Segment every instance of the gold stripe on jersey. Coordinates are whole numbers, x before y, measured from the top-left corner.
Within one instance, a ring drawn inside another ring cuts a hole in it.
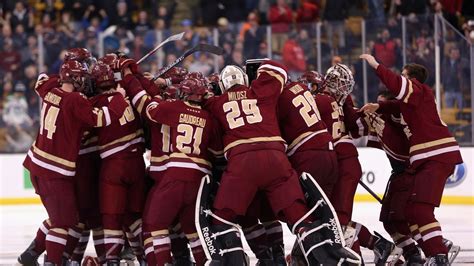
[[[143,95],[145,96],[142,96],[139,103],[137,107],[137,111],[140,113],[142,112],[144,105],[146,101],[146,100],[150,98],[148,95]]]
[[[413,224],[415,225],[411,225],[410,228],[409,226],[410,232],[414,232],[415,231],[419,228],[417,224]]]
[[[149,245],[147,244],[153,243],[153,237],[148,237],[150,238],[146,238],[144,241],[144,246]]]
[[[408,103],[409,98],[413,92],[413,86],[412,81],[408,79],[409,89],[407,94],[403,101],[404,103]]]
[[[102,109],[96,108],[94,108],[93,111],[93,113],[97,115],[97,120],[96,127],[102,127],[103,125],[103,121],[104,117],[103,119],[104,114]]]
[[[422,233],[428,230],[436,227],[440,227],[440,224],[438,222],[434,222],[423,226],[419,228],[419,232]]]
[[[129,141],[137,137],[142,135],[143,133],[143,129],[139,129],[134,133],[127,135],[121,138],[120,138],[108,143],[98,147],[100,148],[98,149],[102,149],[101,150],[121,142]]]
[[[300,135],[295,139],[293,141],[288,147],[288,150],[291,150],[293,148],[305,138],[310,135],[314,133],[316,133],[316,135],[325,132],[323,131],[327,131],[325,128],[324,130],[320,130],[315,132],[316,131],[310,131],[303,133]]]
[[[169,159],[169,156],[167,155],[162,155],[164,156],[156,157],[152,156],[150,159],[150,162],[154,162],[157,163],[162,162]]]
[[[265,69],[266,70],[262,69],[260,69],[258,70],[257,79],[259,74],[260,75],[262,73],[266,73],[271,76],[274,77],[281,82],[282,86],[281,90],[282,90],[284,85],[285,85],[284,79],[282,78],[280,74],[278,74],[275,72],[268,69],[269,70]]]
[[[440,139],[433,141],[428,142],[415,145],[411,146],[409,151],[410,153],[423,149],[425,149],[440,145],[452,142],[456,142],[457,141],[453,138],[455,137],[449,137],[441,139]]]
[[[193,239],[198,238],[198,233],[194,233],[190,234],[186,234],[187,239]]]
[[[162,230],[152,231],[151,234],[153,237],[158,236],[162,236],[169,235],[169,230],[166,229]]]
[[[33,152],[41,156],[42,157],[54,162],[61,164],[67,167],[73,168],[77,167],[76,166],[75,162],[69,161],[43,151],[37,147],[36,147],[35,143],[33,143],[32,148],[33,148]]]
[[[230,149],[241,144],[245,144],[263,142],[286,142],[279,136],[276,136],[272,137],[260,137],[245,139],[237,140],[229,144],[224,148],[224,152],[226,152]]]
[[[105,229],[103,231],[105,236],[106,235],[112,235],[119,236],[123,235],[123,230],[117,230]]]
[[[212,164],[206,160],[198,158],[188,156],[187,154],[183,153],[172,153],[170,156],[170,158],[178,158],[187,159],[191,160],[196,163],[204,164],[210,167],[212,166]]]

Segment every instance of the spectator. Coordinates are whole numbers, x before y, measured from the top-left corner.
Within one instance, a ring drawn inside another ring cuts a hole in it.
[[[443,15],[446,20],[454,26],[457,30],[461,32],[461,28],[459,22],[459,20],[461,16],[461,9],[463,4],[463,0],[439,0],[441,3],[443,7]]]
[[[306,69],[306,61],[303,49],[301,47],[296,40],[296,36],[293,32],[284,44],[282,56],[283,56],[283,62],[288,69],[289,76],[293,79],[297,79]]]
[[[370,18],[377,22],[378,23],[384,23],[385,21],[384,4],[384,0],[368,0],[368,5],[370,14]]]
[[[243,48],[244,54],[243,54],[246,59],[257,58],[259,51],[259,47],[260,43],[264,40],[265,36],[265,29],[259,26],[256,15],[255,13],[250,13],[248,22],[250,26],[244,35]]]
[[[373,53],[377,60],[389,68],[393,67],[397,64],[397,60],[400,56],[399,51],[399,47],[396,41],[390,38],[389,30],[385,28],[379,35],[377,40],[374,45],[373,49]]]
[[[13,47],[13,43],[12,39],[5,39],[3,43],[3,48],[1,52],[0,50],[0,71],[16,73],[16,70],[19,68],[21,60],[21,54]]]
[[[90,5],[86,11],[85,10],[84,15],[82,19],[82,28],[85,29],[90,29],[90,26],[98,37],[98,32],[104,31],[107,27],[109,23],[109,18],[105,10],[104,9],[100,9],[98,13],[101,16],[99,17],[95,11],[97,9],[92,5]]]
[[[119,0],[116,6],[116,10],[111,17],[111,24],[114,25],[120,26],[128,30],[132,29],[132,22],[131,13],[128,9],[128,5],[126,1],[122,0]]]
[[[32,136],[25,130],[23,129],[19,126],[15,126],[13,127],[8,127],[6,132],[5,139],[7,143],[6,147],[3,148],[4,152],[17,153],[23,152],[27,151],[30,147],[34,140]]]
[[[306,23],[312,23],[318,20],[319,18],[319,8],[317,4],[309,0],[300,0],[300,4],[298,9],[297,12],[296,22],[299,24]]]
[[[206,76],[211,73],[212,68],[206,53],[200,53],[200,54],[197,61],[196,59],[189,67],[189,72],[199,72]]]
[[[426,11],[426,1],[412,0],[394,0],[397,15],[413,17],[415,17],[418,15],[424,14]]]
[[[233,34],[229,27],[229,24],[227,19],[223,17],[222,17],[217,20],[218,27],[218,31],[219,41],[218,39],[219,46],[221,46],[222,47],[224,43],[234,43],[235,39],[235,34]]]
[[[463,108],[463,86],[464,81],[462,75],[467,64],[461,58],[459,48],[455,47],[450,47],[448,56],[443,63],[442,72],[443,82],[445,101],[446,107],[453,108],[456,102],[458,108],[461,109]]]
[[[324,10],[323,17],[325,24],[327,32],[327,36],[331,51],[332,54],[343,54],[346,52],[344,50],[346,46],[345,37],[345,30],[344,25],[346,17],[347,19],[349,5],[348,0],[332,0],[326,2],[326,6]],[[336,35],[333,34],[336,33],[338,40],[338,44],[335,48],[334,42],[332,38]]]
[[[290,25],[292,22],[292,11],[288,5],[287,5],[285,0],[277,0],[276,4],[272,5],[269,11],[268,18],[271,24],[272,32],[272,50],[277,53],[281,53],[284,44],[287,38],[287,35],[290,30]]]
[[[243,40],[245,36],[246,31],[250,29],[254,23],[257,23],[258,25],[259,19],[259,18],[255,12],[250,12],[247,17],[247,19],[243,24],[240,30],[239,37],[240,40]]]
[[[418,37],[416,40],[415,45],[413,45],[413,49],[410,61],[411,62],[423,65],[428,69],[428,73],[435,73],[435,61],[433,60],[434,56],[434,45],[433,41],[428,39],[424,37]],[[430,87],[434,85],[434,75],[429,75],[426,82]]]
[[[165,24],[165,28],[168,29],[171,27],[171,22],[173,18],[177,4],[177,0],[173,0],[169,6],[168,7],[161,5],[159,6],[155,15],[156,19],[163,19],[163,20]]]
[[[136,24],[135,25],[134,29],[134,33],[138,35],[142,35],[143,36],[146,32],[152,28],[152,27],[148,20],[148,15],[146,11],[145,10],[141,10],[138,14],[138,19]]]
[[[23,28],[26,29],[31,30],[33,27],[33,20],[28,11],[23,1],[17,1],[16,3],[10,19],[10,23],[11,27],[15,29],[18,25],[23,25]]]
[[[224,1],[220,1],[223,6],[223,15],[228,19],[229,23],[230,30],[235,33],[238,33],[241,27],[243,22],[247,16],[248,12],[247,11],[244,7],[243,4],[244,4],[242,0],[228,0]]]
[[[28,104],[25,97],[26,86],[21,82],[17,82],[13,89],[13,93],[7,96],[4,106],[3,119],[7,126],[11,126],[13,127],[18,126],[26,128],[31,127],[33,123],[32,119],[28,116]]]
[[[305,29],[301,29],[299,32],[297,40],[298,44],[300,45],[303,50],[303,52],[306,56],[307,59],[313,58],[313,47],[315,47],[314,40],[310,38],[310,37],[307,30]]]

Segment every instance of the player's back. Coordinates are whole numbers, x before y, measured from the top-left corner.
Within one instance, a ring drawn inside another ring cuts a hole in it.
[[[122,116],[118,121],[114,121],[106,127],[102,127],[97,129],[98,142],[101,159],[111,157],[124,157],[132,155],[141,155],[144,151],[144,135],[140,118],[128,101],[128,106]],[[92,99],[93,105],[99,109],[108,105],[110,97],[119,93],[115,92],[113,93],[106,93],[96,96]]]
[[[287,85],[280,96],[278,106],[278,114],[281,131],[283,139],[289,144],[288,152],[289,157],[297,150],[320,149],[328,149],[332,138],[327,129],[325,124],[322,120],[315,100],[310,91],[306,90],[302,84],[294,82]]]
[[[319,110],[321,116],[321,120],[325,123],[329,132],[332,136],[334,145],[339,158],[343,158],[355,156],[358,156],[357,150],[355,147],[351,138],[346,131],[344,120],[344,115],[341,105],[340,107],[331,95],[324,93],[317,93],[314,97]]]
[[[183,101],[163,101],[156,105],[149,106],[147,111],[151,120],[162,126],[154,127],[154,130],[160,130],[162,134],[161,143],[153,141],[155,146],[157,143],[162,145],[161,149],[163,155],[154,160],[166,162],[160,166],[155,165],[155,168],[160,167],[165,170],[173,169],[177,173],[184,173],[181,175],[177,174],[176,178],[181,178],[185,179],[194,178],[192,173],[190,177],[190,170],[199,171],[198,178],[202,177],[202,173],[206,174],[210,174],[211,164],[209,161],[208,147],[212,132],[212,125],[210,113],[199,106]],[[152,158],[152,166],[153,168],[154,158]],[[159,147],[152,147],[155,150]]]
[[[40,126],[36,140],[32,145],[24,164],[27,169],[40,175],[45,176],[74,176],[76,166],[75,162],[77,158],[83,133],[86,125],[77,120],[74,110],[80,102],[85,96],[77,92],[65,92],[58,88],[54,88],[45,93],[43,99],[43,104],[41,109]]]

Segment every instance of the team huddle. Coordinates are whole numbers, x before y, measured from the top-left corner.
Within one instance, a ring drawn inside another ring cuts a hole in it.
[[[394,73],[366,54],[361,56],[375,71],[388,90],[379,94],[379,102],[356,108],[350,96],[355,82],[350,69],[342,64],[333,65],[324,76],[310,70],[295,80],[290,80],[285,66],[271,60],[249,60],[245,70],[235,65],[226,66],[220,73],[205,77],[200,73],[188,73],[186,69],[174,67],[158,78],[140,71],[136,62],[120,53],[106,55],[96,61],[85,48],[73,48],[67,52],[59,74],[40,74],[35,89],[42,100],[41,121],[38,135],[27,155],[24,164],[49,216],[41,225],[32,243],[17,259],[23,265],[38,265],[38,257],[46,250],[45,265],[117,265],[132,254],[123,251],[130,250],[141,265],[248,265],[248,258],[242,247],[242,239],[246,240],[260,265],[363,265],[360,246],[374,251],[376,265],[384,265],[394,256],[392,263],[411,265],[449,265],[455,257],[447,257],[454,243],[442,237],[441,227],[434,215],[434,208],[439,206],[446,180],[462,160],[458,145],[439,116],[432,90],[423,84],[427,76],[426,68],[415,64],[405,65],[401,76]],[[393,168],[382,203],[380,219],[393,241],[388,240],[352,219],[354,195],[362,172],[353,140],[368,135],[368,145],[384,150]],[[285,258],[282,223],[286,223],[297,239],[291,253]],[[91,232],[97,256],[83,258]],[[145,167],[144,152],[151,149],[150,165]],[[402,253],[394,257],[395,245]]]

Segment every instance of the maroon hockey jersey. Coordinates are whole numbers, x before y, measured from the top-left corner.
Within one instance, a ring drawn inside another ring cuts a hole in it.
[[[326,150],[332,147],[332,137],[328,132],[326,126],[322,120],[313,95],[306,89],[304,85],[294,82],[286,85],[279,99],[278,106],[278,115],[282,137],[289,144],[287,152],[288,156],[292,155],[297,151],[320,149]]]
[[[286,82],[287,78],[287,72],[283,67],[276,63],[270,61],[261,65],[257,72],[257,77],[252,83],[250,88],[240,85],[235,85],[220,96],[210,98],[204,107],[211,112],[216,119],[223,132],[223,136],[224,152],[227,153],[231,149],[240,145],[246,145],[245,147],[241,146],[241,150],[252,149],[249,144],[263,142],[279,142],[283,144],[284,142],[279,129],[277,115],[276,111],[279,97]]]
[[[335,149],[337,153],[338,159],[342,159],[350,157],[357,157],[358,153],[356,148],[353,143],[352,139],[349,135],[346,129],[344,122],[344,115],[342,107],[337,104],[333,97],[328,94],[324,93],[317,93],[314,97],[323,122],[325,123],[329,132],[332,136]]]
[[[407,134],[410,144],[410,148],[409,152],[411,165],[415,168],[427,160],[433,160],[448,163],[458,164],[462,162],[461,156],[458,143],[450,133],[446,125],[441,119],[437,111],[435,98],[432,89],[426,85],[421,83],[415,79],[408,79],[400,75],[395,74],[384,66],[380,64],[376,71],[379,78],[391,92],[395,95],[400,105],[401,117],[401,123],[407,125],[409,130]]]
[[[37,92],[43,101],[40,120],[40,127],[36,140],[32,145],[24,162],[24,166],[33,174],[42,177],[58,177],[69,176],[71,177],[75,175],[76,161],[80,149],[80,145],[84,130],[91,127],[101,127],[109,125],[113,121],[121,117],[127,105],[123,97],[119,95],[112,97],[109,104],[101,108],[94,108],[89,100],[83,94],[76,92],[66,92],[57,87],[50,88],[45,86],[36,86]]]
[[[127,100],[128,105],[123,114],[118,120],[112,122],[109,126],[97,129],[98,142],[98,146],[100,153],[100,157],[103,159],[110,157],[128,156],[132,152],[142,155],[145,149],[144,144],[144,135],[140,118]],[[95,96],[91,100],[96,108],[101,108],[108,105],[110,100],[118,92],[110,92]]]

